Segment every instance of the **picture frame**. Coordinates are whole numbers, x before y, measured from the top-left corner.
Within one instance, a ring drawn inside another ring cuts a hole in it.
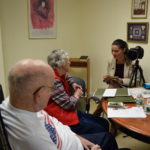
[[[134,19],[144,19],[145,18],[146,19],[147,18],[148,4],[148,0],[132,0],[131,14],[131,18]]]
[[[149,23],[147,22],[128,22],[127,25],[127,40],[128,42],[143,43],[148,43],[148,37]]]
[[[28,13],[29,31],[29,39],[39,39],[56,38],[56,0],[28,0]]]

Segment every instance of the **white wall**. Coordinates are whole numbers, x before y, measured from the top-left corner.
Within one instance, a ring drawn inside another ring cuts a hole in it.
[[[108,58],[111,56],[111,45],[112,41],[118,38],[126,39],[127,22],[149,22],[150,17],[148,12],[148,19],[131,19],[131,0],[57,0],[57,39],[46,39],[32,40],[28,39],[28,28],[27,5],[27,0],[1,0],[1,8],[0,12],[2,17],[1,16],[2,28],[2,41],[6,74],[7,76],[8,71],[12,64],[21,59],[28,57],[41,59],[46,61],[46,57],[50,51],[56,48],[62,48],[68,51],[71,57],[78,57],[82,55],[89,55],[91,62],[91,88],[92,92],[96,87],[103,87],[107,86],[102,82],[102,76],[106,71],[106,66]],[[144,71],[144,75],[147,81],[150,82],[149,69],[149,60],[150,54],[149,50],[150,44],[136,44],[129,43],[129,47],[133,47],[139,45],[143,47],[145,51],[145,57],[139,62],[142,66]],[[150,12],[150,6],[148,6],[149,10]],[[74,73],[77,71],[75,69]]]

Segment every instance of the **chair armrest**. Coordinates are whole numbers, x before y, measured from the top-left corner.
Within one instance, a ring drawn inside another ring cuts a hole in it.
[[[87,99],[86,108],[86,112],[89,113],[90,107],[90,101],[92,100],[96,102],[94,103],[101,105],[102,98],[99,98],[95,96],[92,96]]]

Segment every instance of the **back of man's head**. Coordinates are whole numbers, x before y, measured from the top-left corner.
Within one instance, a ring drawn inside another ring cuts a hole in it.
[[[16,63],[12,68],[9,73],[8,79],[9,83],[10,99],[11,103],[16,106],[18,107],[22,107],[22,105],[26,105],[30,106],[30,103],[33,103],[32,99],[33,101],[34,99],[33,94],[36,89],[43,85],[53,85],[54,75],[52,68],[47,64],[44,62],[40,60],[25,59]]]

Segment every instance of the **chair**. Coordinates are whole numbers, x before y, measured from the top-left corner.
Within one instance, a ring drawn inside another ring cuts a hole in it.
[[[83,96],[87,95],[86,94],[86,85],[84,80],[78,77],[72,77],[75,83],[76,83],[82,87],[83,91]],[[70,89],[71,87],[71,92],[73,95],[74,92],[74,90],[71,85]]]
[[[4,99],[4,96],[1,84],[0,85],[0,105]]]
[[[78,110],[89,113],[90,108],[90,104],[91,100],[93,100],[98,104],[99,104],[100,109],[98,109],[98,111],[96,115],[100,115],[101,111],[102,113],[101,104],[101,99],[97,98],[99,97],[92,96],[88,98],[87,99],[86,92],[86,85],[84,80],[78,77],[73,77],[74,82],[78,84],[82,87],[83,91],[83,95],[79,100],[77,103],[77,110]],[[74,92],[74,90],[71,85],[70,90],[71,88],[71,94],[75,93]]]
[[[86,85],[84,80],[78,77],[72,77],[75,83],[76,83],[82,87],[83,91],[83,96],[78,100],[76,105],[76,109],[83,112],[86,112],[86,99],[87,101],[86,92]],[[74,91],[74,90],[72,86],[70,86],[71,95],[73,95]]]
[[[5,130],[5,126],[3,122],[1,114],[1,109],[0,112],[0,150],[11,150],[11,148],[8,141],[7,131]]]
[[[7,132],[5,129],[5,126],[2,118],[1,111],[0,109],[0,150],[11,150],[10,146],[8,141]],[[4,99],[4,96],[1,84],[0,87],[0,105]]]
[[[90,104],[91,100],[95,101],[96,104],[98,104],[98,106],[94,112],[95,115],[100,116],[103,111],[102,108],[102,99],[99,98],[95,96],[92,96],[87,99],[86,108],[86,112],[89,113],[90,108]]]

